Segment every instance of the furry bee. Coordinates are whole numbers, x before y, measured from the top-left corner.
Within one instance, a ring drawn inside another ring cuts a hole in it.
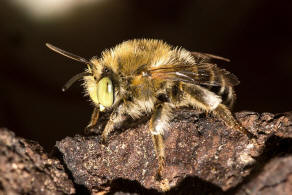
[[[182,48],[174,47],[160,40],[146,39],[136,39],[123,42],[111,49],[103,51],[100,58],[94,57],[90,60],[88,60],[60,49],[50,44],[45,44],[52,50],[65,56],[86,64],[87,68],[84,72],[76,75],[69,80],[64,89],[68,88],[76,81],[83,78],[86,94],[88,95],[95,106],[90,123],[87,127],[94,127],[98,120],[99,112],[110,112],[108,120],[101,134],[102,140],[105,143],[109,135],[115,128],[116,125],[124,122],[127,117],[134,119],[139,119],[146,115],[150,115],[149,127],[149,131],[152,135],[159,165],[157,175],[161,178],[162,173],[165,162],[165,154],[163,140],[163,134],[170,124],[168,124],[172,117],[172,110],[183,107],[189,107],[213,114],[220,119],[228,126],[247,133],[238,123],[233,116],[229,109],[232,105],[235,99],[235,94],[233,87],[239,84],[237,77],[231,73],[216,66],[212,61],[217,60],[229,61],[228,59],[206,53],[192,52],[186,50]]]

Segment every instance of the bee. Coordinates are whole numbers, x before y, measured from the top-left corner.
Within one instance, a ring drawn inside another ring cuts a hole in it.
[[[157,179],[161,180],[163,171],[165,164],[165,155],[163,137],[164,132],[169,128],[169,122],[172,118],[172,110],[184,107],[191,107],[214,115],[225,123],[228,127],[237,129],[247,134],[249,133],[236,121],[229,108],[234,104],[235,97],[234,86],[239,84],[238,78],[233,74],[219,67],[212,61],[216,60],[229,61],[228,59],[210,54],[197,52],[190,52],[185,49],[171,46],[161,40],[147,39],[135,39],[127,41],[121,43],[111,49],[103,51],[101,57],[93,57],[89,60],[60,49],[50,44],[45,44],[52,50],[74,60],[84,63],[88,66],[85,71],[72,77],[67,83],[63,89],[67,90],[76,80],[83,79],[85,91],[94,105],[94,109],[92,115],[88,128],[93,128],[97,123],[100,112],[104,112],[109,113],[106,124],[101,134],[102,143],[106,143],[110,133],[115,130],[116,125],[124,123],[128,117],[137,120],[147,115],[150,116],[149,125],[149,131],[152,136],[158,162]]]

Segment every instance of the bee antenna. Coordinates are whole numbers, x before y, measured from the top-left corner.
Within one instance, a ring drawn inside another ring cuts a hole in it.
[[[72,59],[86,64],[92,64],[89,61],[84,58],[83,58],[79,56],[63,50],[51,44],[47,43],[46,42],[46,46],[50,49],[62,55]]]
[[[83,72],[78,74],[77,74],[73,76],[73,77],[68,80],[62,89],[63,93],[64,92],[69,89],[72,85],[73,84],[80,79],[81,79],[85,76],[90,76],[91,74],[87,72]]]

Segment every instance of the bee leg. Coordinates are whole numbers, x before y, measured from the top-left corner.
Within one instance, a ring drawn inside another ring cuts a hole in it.
[[[171,112],[171,108],[169,104],[165,103],[164,104],[158,105],[156,109],[151,117],[149,125],[149,128],[152,135],[152,138],[157,157],[158,162],[157,179],[159,182],[160,180],[160,185],[161,189],[165,191],[169,189],[168,181],[167,179],[163,179],[162,175],[165,167],[165,157],[163,135],[164,130],[168,128],[168,124]]]
[[[152,138],[154,145],[157,157],[158,163],[158,167],[156,179],[160,181],[161,179],[162,181],[162,173],[164,169],[165,165],[165,158],[164,147],[163,136],[159,134],[160,135],[152,135]]]
[[[91,116],[91,119],[89,123],[85,129],[86,134],[87,133],[91,132],[91,130],[97,123],[99,116],[99,109],[96,107],[95,107]]]
[[[243,127],[239,124],[233,116],[229,109],[224,105],[223,104],[219,104],[215,110],[213,110],[213,112],[215,115],[216,116],[224,121],[226,125],[232,128],[234,128],[240,131],[250,138],[254,138],[257,137],[248,131]]]
[[[221,103],[222,101],[221,97],[218,96],[214,93],[203,88],[199,86],[194,85],[192,86],[186,84],[182,84],[182,88],[185,93],[185,99],[188,100],[187,103],[202,110],[207,112],[211,112],[216,116],[225,122],[226,125],[232,128],[235,128],[239,130],[245,134],[250,138],[255,137],[254,135],[249,132],[244,128],[240,125],[238,123],[235,119],[230,111],[226,106]]]
[[[101,138],[102,143],[105,144],[107,140],[109,134],[114,130],[115,126],[122,123],[127,118],[122,114],[125,113],[121,110],[122,106],[120,105],[116,110],[112,112],[106,125],[102,133]]]

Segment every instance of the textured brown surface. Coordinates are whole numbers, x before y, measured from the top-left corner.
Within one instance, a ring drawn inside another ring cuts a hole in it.
[[[265,195],[277,195],[275,194],[284,195],[288,195],[292,194],[292,156],[274,158],[264,166],[260,173],[254,178],[246,184],[241,187],[237,194],[240,195],[250,194]]]
[[[256,135],[256,139],[250,139],[233,129],[229,129],[220,121],[212,117],[185,110],[176,112],[176,117],[171,123],[171,129],[165,134],[166,156],[166,169],[162,176],[170,181],[171,189],[167,194],[280,194],[292,194],[292,117],[291,113],[273,115],[269,113],[260,114],[251,112],[241,112],[236,114],[239,121],[251,132]],[[55,157],[49,157],[38,143],[15,137],[13,132],[0,128],[0,194],[73,194],[76,188],[77,194],[102,194],[109,192],[116,194],[158,194],[160,190],[159,185],[155,178],[157,163],[151,137],[148,131],[147,121],[138,126],[125,130],[119,130],[112,135],[107,145],[100,144],[99,136],[82,136],[68,137],[56,143],[59,151],[54,151]],[[60,162],[57,158],[62,158]]]
[[[26,140],[22,138],[15,137],[14,133],[6,129],[0,129],[0,194],[73,194],[75,191],[72,181],[68,177],[63,167],[58,159],[49,158],[40,145],[34,142]]]
[[[288,147],[291,143],[292,129],[291,114],[274,115],[267,113],[259,114],[251,112],[245,112],[237,113],[237,117],[244,127],[257,136],[257,139],[249,139],[238,131],[228,128],[220,121],[210,116],[198,115],[189,111],[179,111],[176,118],[171,123],[171,127],[165,135],[166,167],[163,177],[168,179],[173,193],[182,192],[188,192],[221,193],[241,193],[252,185],[247,183],[258,177],[260,171],[270,171],[263,168],[268,159],[272,159],[278,155],[277,151],[290,155],[290,150],[282,151],[282,147]],[[67,137],[56,144],[63,156],[64,161],[71,172],[76,183],[83,185],[93,192],[105,190],[137,192],[156,192],[160,190],[159,185],[154,176],[157,168],[157,162],[150,134],[147,127],[147,123],[112,135],[106,146],[99,144],[99,136],[83,136]],[[291,170],[288,157],[287,169]],[[285,142],[290,143],[285,146]]]

